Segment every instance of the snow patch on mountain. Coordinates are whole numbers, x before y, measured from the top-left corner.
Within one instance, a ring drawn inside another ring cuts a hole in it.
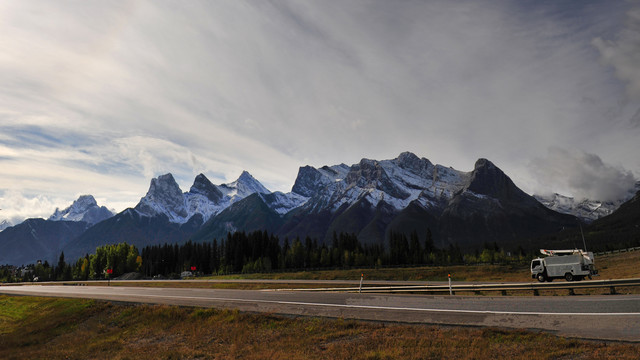
[[[335,181],[339,181],[345,178],[351,169],[348,165],[344,164],[329,166],[324,166],[318,169],[324,176],[330,179],[335,182]]]
[[[201,214],[205,222],[210,218],[218,214],[228,206],[228,202],[224,202],[216,203],[212,202],[205,196],[188,192],[183,194],[187,211],[187,216],[172,222],[185,223],[193,216],[197,214]]]
[[[268,206],[279,214],[283,215],[289,212],[294,209],[299,207],[305,204],[310,198],[291,192],[287,193],[278,192],[274,192],[270,194],[261,193],[261,198]]]
[[[572,197],[565,196],[556,193],[550,196],[544,196],[533,195],[536,199],[548,208],[561,213],[573,215],[588,223],[613,213],[625,200],[620,200],[613,202],[605,202],[586,199],[578,201]]]

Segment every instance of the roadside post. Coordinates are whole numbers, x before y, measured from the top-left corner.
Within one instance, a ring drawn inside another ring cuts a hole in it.
[[[359,293],[361,293],[363,281],[364,275],[362,272],[361,275],[359,290]]]
[[[105,271],[107,272],[108,286],[110,286],[110,277],[113,272],[113,269],[111,268],[109,268]]]
[[[450,295],[453,295],[452,289],[451,278],[451,274],[448,274],[448,278],[449,288]]]

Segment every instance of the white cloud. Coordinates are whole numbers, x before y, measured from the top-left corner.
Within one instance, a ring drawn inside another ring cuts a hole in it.
[[[16,191],[7,191],[0,195],[0,206],[2,219],[6,219],[15,224],[22,222],[25,218],[32,217],[38,217],[47,218],[52,214],[56,207],[55,200],[52,200],[45,196],[40,195],[31,197],[26,196]]]
[[[546,193],[566,191],[562,195],[572,195],[580,199],[585,197],[591,199],[603,201],[613,201],[623,199],[634,186],[636,180],[631,172],[620,166],[615,166],[604,163],[600,157],[594,154],[558,148],[552,148],[545,158],[538,158],[531,161],[532,172],[540,184],[540,189],[546,189]]]

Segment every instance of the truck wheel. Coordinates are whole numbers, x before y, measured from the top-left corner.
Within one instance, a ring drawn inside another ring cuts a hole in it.
[[[544,274],[541,273],[537,275],[537,280],[540,282],[545,282],[546,278]]]
[[[570,282],[574,280],[574,278],[573,274],[569,273],[566,273],[565,276],[566,281]]]

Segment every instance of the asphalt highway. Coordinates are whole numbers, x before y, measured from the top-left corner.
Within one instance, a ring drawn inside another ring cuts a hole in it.
[[[83,298],[127,302],[238,309],[242,311],[303,316],[314,316],[394,322],[525,329],[550,332],[563,336],[588,339],[632,341],[640,342],[640,295],[535,297],[520,296],[514,297],[403,295],[313,292],[167,288],[31,285],[27,286],[0,286],[0,294]]]

